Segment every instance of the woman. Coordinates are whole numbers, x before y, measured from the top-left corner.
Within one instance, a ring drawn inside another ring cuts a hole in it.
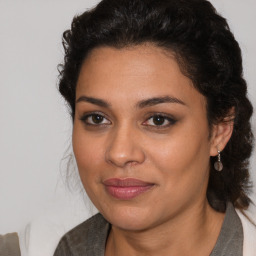
[[[242,64],[240,48],[232,35],[224,18],[218,15],[210,3],[204,0],[169,0],[165,1],[141,0],[103,0],[93,9],[73,19],[72,28],[64,33],[65,63],[61,66],[59,90],[69,104],[73,121],[73,148],[79,171],[81,180],[88,195],[100,213],[68,232],[61,240],[54,255],[95,255],[99,256],[134,255],[242,255],[243,247],[243,229],[234,207],[242,210],[248,208],[250,201],[247,192],[249,182],[248,163],[252,148],[252,135],[249,120],[252,114],[252,107],[247,97],[246,83],[242,76]]]

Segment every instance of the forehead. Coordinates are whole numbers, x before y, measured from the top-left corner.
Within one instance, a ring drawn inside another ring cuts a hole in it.
[[[141,45],[137,46],[119,49],[108,47],[95,48],[87,57],[82,66],[79,76],[76,95],[77,98],[83,94],[111,99],[115,99],[118,95],[119,99],[123,98],[125,100],[128,96],[130,100],[138,101],[147,98],[166,95],[177,97],[189,104],[195,100],[205,105],[205,97],[198,92],[194,87],[191,80],[182,73],[179,66],[172,53],[166,51],[161,48],[151,45]]]

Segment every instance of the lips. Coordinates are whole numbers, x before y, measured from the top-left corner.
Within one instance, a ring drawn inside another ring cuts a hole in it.
[[[105,186],[107,192],[113,197],[120,200],[129,200],[134,198],[142,194],[151,189],[154,185],[154,184],[146,182],[136,179],[132,178],[120,179],[116,178],[112,178],[112,179],[105,180],[103,183]]]

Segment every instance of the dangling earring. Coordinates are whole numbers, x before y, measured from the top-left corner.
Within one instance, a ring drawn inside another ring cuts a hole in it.
[[[219,149],[218,152],[218,157],[217,155],[218,158],[216,162],[215,161],[214,166],[215,170],[220,171],[224,170],[223,169],[223,165],[221,161],[221,157]]]

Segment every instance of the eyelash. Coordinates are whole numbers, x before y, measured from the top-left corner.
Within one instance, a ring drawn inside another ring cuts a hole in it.
[[[111,123],[103,114],[99,113],[95,112],[97,113],[92,113],[83,115],[80,119],[85,125],[90,126],[96,126],[94,127],[101,126],[105,126],[111,124]],[[87,121],[89,120],[87,119],[91,119],[92,122],[92,118],[94,117],[99,117],[104,119],[107,120],[107,124],[105,123],[99,123],[99,124],[91,122],[91,123]]]
[[[159,113],[154,113],[148,118],[142,124],[151,128],[162,129],[167,128],[175,124],[177,120],[176,120],[172,117],[169,116],[165,114]],[[91,114],[86,114],[81,117],[80,119],[86,126],[103,127],[112,124],[102,113],[89,113]],[[146,124],[150,120],[152,119],[153,122],[153,118],[162,118],[165,124],[167,122],[169,123],[162,125],[163,124],[158,125]],[[97,117],[102,119],[103,120],[108,120],[104,122],[106,123],[95,123],[92,119],[93,117]],[[88,121],[89,119],[90,121],[90,122]]]
[[[147,118],[147,120],[142,123],[145,124],[145,123],[150,121],[151,120],[153,121],[154,118],[159,118],[163,119],[160,121],[165,121],[163,122],[167,124],[162,125],[164,124],[156,125],[157,124],[153,125],[146,125],[153,128],[162,129],[167,128],[175,124],[177,120],[176,120],[172,117],[168,115],[160,113],[156,113]]]

